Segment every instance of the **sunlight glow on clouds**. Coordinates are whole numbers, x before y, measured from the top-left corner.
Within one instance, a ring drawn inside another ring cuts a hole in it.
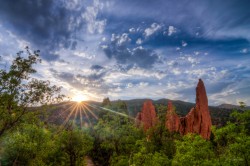
[[[225,103],[235,104],[239,101],[244,101],[250,106],[250,70],[249,66],[250,56],[250,35],[249,7],[249,0],[231,0],[221,2],[216,0],[208,1],[195,1],[182,0],[177,2],[166,0],[145,1],[141,0],[78,0],[68,1],[60,0],[56,1],[46,0],[20,1],[16,0],[8,1],[0,0],[0,68],[8,67],[16,52],[21,50],[27,45],[34,50],[37,49],[41,50],[41,57],[44,62],[36,67],[37,71],[36,78],[49,79],[52,83],[63,86],[63,91],[71,97],[81,95],[91,100],[101,100],[105,97],[110,97],[111,101],[115,99],[150,98],[154,99],[165,98],[183,100],[194,103],[195,87],[199,78],[203,79],[207,89],[209,104],[214,105]]]

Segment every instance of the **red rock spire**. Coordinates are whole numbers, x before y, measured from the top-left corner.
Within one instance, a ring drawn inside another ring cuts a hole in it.
[[[203,82],[200,78],[197,86],[196,89],[196,105],[195,110],[200,113],[197,114],[200,115],[200,124],[199,131],[196,131],[204,138],[209,139],[210,137],[211,132],[211,128],[212,124],[210,114],[208,108],[208,101],[206,93],[206,90]]]
[[[138,113],[136,118],[137,124],[138,126],[138,122],[139,120],[142,125],[143,125],[144,131],[146,131],[150,128],[154,126],[156,122],[156,115],[155,108],[151,100],[146,100],[143,105],[141,112]]]
[[[194,133],[200,134],[203,138],[208,139],[210,138],[211,130],[211,124],[212,126],[210,114],[208,108],[208,101],[206,93],[206,90],[203,82],[200,78],[196,88],[196,106],[193,108],[191,110],[184,118],[180,118],[181,124],[180,128],[180,132],[181,134]]]
[[[166,123],[165,125],[168,130],[172,132],[174,131],[178,131],[183,135],[189,133],[195,133],[200,134],[203,138],[208,139],[210,138],[211,132],[211,124],[212,126],[210,114],[208,108],[208,101],[206,93],[206,90],[203,82],[200,78],[196,88],[196,103],[195,107],[191,109],[189,113],[184,117],[179,118],[175,111],[174,110],[171,102],[168,103],[168,108],[166,116]],[[143,126],[145,131],[154,126],[157,120],[156,115],[155,108],[152,102],[152,101],[148,100],[143,103],[142,111],[138,113],[136,119],[136,123],[140,125],[141,123]]]

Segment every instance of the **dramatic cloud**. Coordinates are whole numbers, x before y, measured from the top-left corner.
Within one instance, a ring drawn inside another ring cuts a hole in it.
[[[81,32],[83,27],[87,25],[87,30],[91,33],[97,32],[102,33],[104,29],[106,22],[105,20],[97,20],[98,11],[104,6],[97,0],[95,0],[91,6],[86,6],[80,1],[68,2],[64,1],[38,0],[30,1],[22,0],[18,1],[14,0],[7,1],[1,0],[0,11],[0,18],[6,27],[14,31],[19,37],[31,42],[35,47],[40,48],[46,49],[44,54],[42,54],[43,58],[47,60],[56,60],[59,56],[54,52],[59,48],[76,49],[77,45],[77,41],[76,38],[84,38],[80,36],[76,36],[76,32]]]
[[[162,98],[177,99],[191,102],[195,102],[195,87],[199,78],[204,80],[208,94],[209,104],[214,105],[225,103],[235,104],[239,101],[243,101],[250,105],[249,93],[250,71],[249,65],[250,57],[250,18],[250,0],[230,0],[226,1],[210,0],[201,1],[197,0],[190,1],[186,0],[175,1],[167,0],[76,0],[70,1],[60,0],[56,1],[48,0],[0,0],[0,69],[8,67],[13,59],[16,52],[22,49],[27,45],[33,50],[40,49],[43,63],[38,65],[35,78],[48,79],[53,83],[63,85],[63,91],[71,97],[75,94],[82,93],[87,95],[89,99],[100,100],[107,96],[113,99],[125,99],[150,97],[154,99]]]
[[[103,8],[103,4],[98,1],[100,0],[94,0],[93,5],[94,6],[89,6],[86,8],[86,12],[81,16],[86,20],[87,24],[87,28],[88,32],[93,34],[93,33],[97,32],[99,33],[103,33],[106,23],[106,21],[105,19],[103,20],[97,20],[97,17],[99,10]]]
[[[122,35],[118,35],[112,34],[111,41],[108,45],[101,45],[101,47],[108,58],[114,58],[117,62],[119,64],[127,65],[129,68],[134,66],[135,65],[142,68],[149,68],[153,66],[159,59],[158,55],[153,51],[154,50],[143,48],[142,46],[136,47],[132,47],[131,49],[130,44],[131,40],[128,35],[129,34],[123,33]]]

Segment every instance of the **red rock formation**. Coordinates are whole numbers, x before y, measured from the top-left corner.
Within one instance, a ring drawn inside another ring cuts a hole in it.
[[[170,101],[168,104],[168,109],[166,117],[166,126],[169,130],[170,131],[178,131],[183,135],[187,134],[188,133],[195,133],[200,134],[203,138],[208,139],[210,138],[211,130],[211,124],[212,126],[210,114],[208,108],[208,101],[205,88],[203,81],[200,78],[197,86],[196,89],[196,106],[190,110],[190,112],[184,117],[179,118],[178,116],[173,109],[172,103]],[[150,100],[148,100],[143,104],[142,111],[137,114],[136,120],[137,126],[141,125],[142,124],[144,128],[144,132],[145,131],[155,125],[155,124],[157,120],[155,110],[155,108]]]
[[[202,80],[200,78],[197,86],[196,89],[196,106],[193,108],[191,110],[184,118],[180,118],[181,125],[180,128],[180,132],[181,134],[194,133],[200,134],[203,138],[208,139],[210,138],[211,130],[211,124],[212,126],[210,114],[208,108],[208,101],[204,84]]]
[[[173,108],[172,103],[170,100],[168,103],[168,108],[166,116],[166,126],[168,130],[172,132],[175,131],[175,132],[179,131],[180,125],[180,119],[176,113]]]
[[[195,132],[199,132],[200,135],[204,138],[208,139],[210,138],[212,122],[211,121],[210,113],[208,109],[208,101],[206,93],[206,90],[203,82],[200,78],[196,90],[196,103],[195,110],[200,113],[197,114],[200,115],[200,125],[194,128],[195,130]]]
[[[146,131],[150,128],[154,126],[156,122],[156,115],[155,108],[152,102],[153,101],[148,100],[144,102],[142,109],[142,111],[137,114],[137,121],[140,121],[143,126],[144,130],[145,131]]]

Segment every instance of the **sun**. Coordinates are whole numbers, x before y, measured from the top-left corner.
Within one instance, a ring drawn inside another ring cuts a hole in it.
[[[88,100],[88,97],[84,95],[80,94],[78,94],[72,97],[72,101],[79,102],[85,101]]]

